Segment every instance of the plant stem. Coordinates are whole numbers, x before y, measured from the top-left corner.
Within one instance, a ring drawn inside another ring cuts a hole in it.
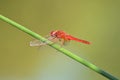
[[[54,43],[46,39],[38,34],[23,26],[8,18],[2,15],[0,15],[0,18],[1,20],[10,24],[14,26],[12,27],[15,27],[20,30],[26,33],[39,40],[43,42],[47,42],[48,45],[59,51],[73,59],[78,62],[82,64],[96,72],[107,78],[111,80],[118,80],[118,79],[107,72],[99,68],[93,64],[88,61],[86,61],[86,60],[82,58],[67,50],[56,44],[51,44]]]

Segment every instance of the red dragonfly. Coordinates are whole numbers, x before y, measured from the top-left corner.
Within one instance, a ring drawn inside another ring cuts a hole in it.
[[[82,39],[77,39],[79,38],[73,37],[73,36],[68,34],[65,32],[61,30],[53,30],[55,31],[51,31],[48,39],[52,41],[52,40],[56,40],[56,39],[62,42],[62,46],[63,45],[67,42],[70,42],[68,41],[72,40],[86,44],[90,44],[90,42]],[[40,46],[45,44],[47,43],[41,43],[40,41],[36,40],[32,42],[30,42],[30,46]]]

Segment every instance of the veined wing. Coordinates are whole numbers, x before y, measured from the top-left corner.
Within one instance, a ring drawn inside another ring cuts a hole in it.
[[[45,41],[44,43],[39,41],[40,40],[32,40],[34,41],[30,41],[30,46],[39,46],[46,45]]]

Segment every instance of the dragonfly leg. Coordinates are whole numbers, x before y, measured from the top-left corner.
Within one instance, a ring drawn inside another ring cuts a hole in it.
[[[67,45],[70,41],[71,40],[67,40],[63,39],[61,41],[61,45]]]

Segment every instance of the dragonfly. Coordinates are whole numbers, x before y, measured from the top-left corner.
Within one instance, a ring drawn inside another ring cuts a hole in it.
[[[86,44],[91,44],[89,41],[77,38],[69,34],[62,30],[53,30],[55,31],[51,31],[49,34],[48,40],[53,41],[53,42],[56,41],[56,40],[61,42],[61,45],[65,45],[66,42],[70,42],[71,40],[75,41]],[[35,40],[30,42],[30,46],[38,46],[44,45],[48,44],[44,42],[40,42],[39,40]]]

